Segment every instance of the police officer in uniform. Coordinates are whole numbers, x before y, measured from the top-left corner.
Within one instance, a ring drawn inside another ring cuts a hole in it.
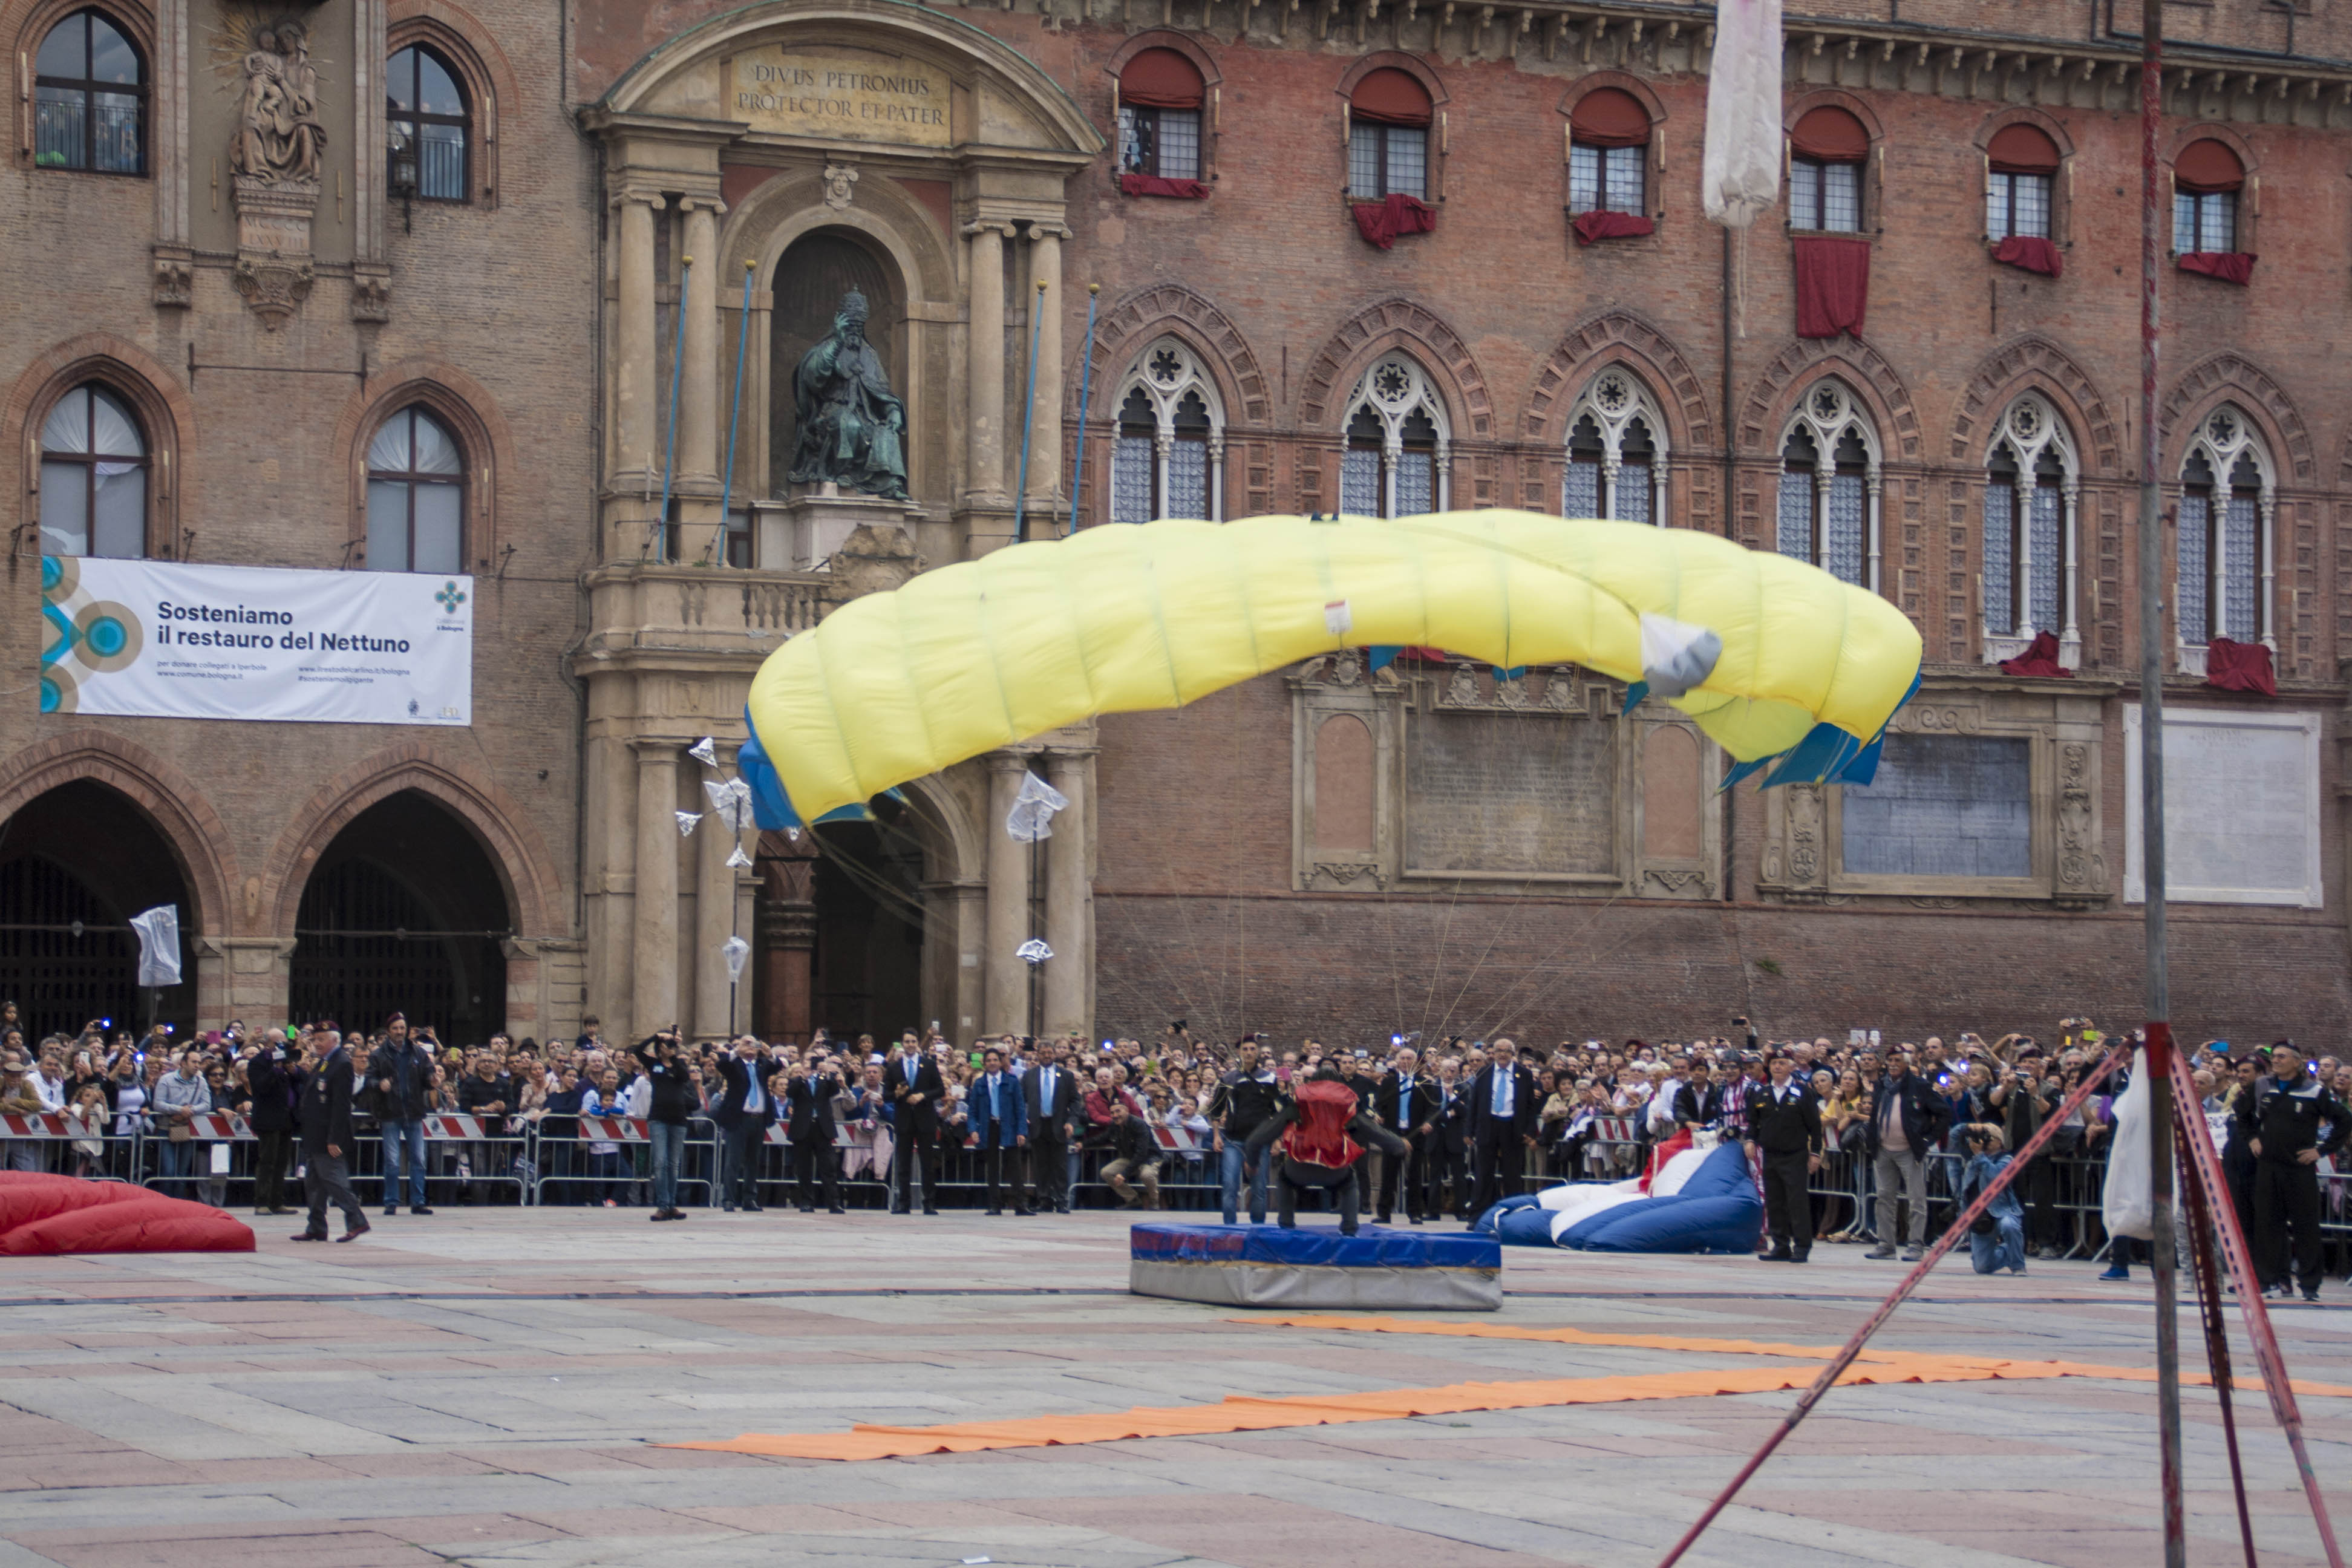
[[[1825,1142],[1819,1101],[1810,1087],[1793,1077],[1793,1059],[1785,1049],[1774,1049],[1768,1059],[1769,1081],[1748,1087],[1744,1102],[1749,1135],[1761,1152],[1764,1197],[1772,1250],[1759,1257],[1767,1261],[1806,1261],[1813,1237],[1808,1177],[1822,1163]]]
[[[2252,1090],[2238,1097],[2235,1115],[2247,1123],[2247,1142],[2255,1161],[2253,1190],[2255,1266],[2265,1293],[2289,1299],[2297,1284],[2305,1300],[2318,1300],[2323,1258],[2318,1226],[2321,1212],[2316,1167],[2319,1158],[2340,1153],[2352,1135],[2352,1113],[2307,1071],[2300,1049],[2284,1040],[2272,1048],[2269,1075],[2257,1079]],[[2293,1227],[2293,1286],[2288,1278],[2288,1228]]]

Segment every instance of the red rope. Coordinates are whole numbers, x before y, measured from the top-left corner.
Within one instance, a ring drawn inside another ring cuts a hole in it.
[[[1869,1339],[1969,1231],[1969,1226],[2022,1172],[2031,1159],[2053,1139],[2057,1130],[2127,1058],[2127,1047],[2117,1047],[2091,1070],[1971,1205],[1957,1217],[1920,1261],[1830,1363],[1751,1458],[1662,1560],[1659,1568],[1673,1568],[1754,1473],[1852,1365]],[[2343,1568],[2331,1556],[2331,1568]]]

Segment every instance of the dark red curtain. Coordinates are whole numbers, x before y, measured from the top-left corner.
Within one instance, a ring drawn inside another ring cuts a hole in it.
[[[1431,97],[1418,79],[1397,68],[1380,68],[1360,79],[1349,97],[1353,116],[1378,122],[1412,126],[1430,126],[1433,118]]]
[[[2041,678],[2071,679],[2074,673],[2060,663],[2059,639],[2051,632],[2043,631],[2037,634],[2025,650],[2015,658],[2000,661],[1998,667],[2002,672],[2015,676]]]
[[[1391,248],[1395,240],[1402,236],[1433,231],[1435,226],[1436,209],[1415,198],[1401,194],[1391,194],[1380,203],[1357,203],[1351,208],[1360,235],[1366,241],[1384,250]]]
[[[1602,148],[1644,145],[1650,141],[1652,127],[1648,110],[1633,95],[1617,88],[1600,88],[1585,94],[1577,103],[1570,115],[1571,135],[1577,143]]]
[[[1119,186],[1124,194],[1132,196],[1150,196],[1188,199],[1205,199],[1210,194],[1210,187],[1204,183],[1197,180],[1167,178],[1134,173],[1125,173],[1119,176]]]
[[[2047,174],[2057,173],[2061,155],[2055,142],[2043,132],[2032,124],[2019,123],[2005,127],[1994,136],[1987,151],[1991,170],[2001,173]]]
[[[1790,132],[1790,146],[1798,155],[1826,163],[1860,163],[1868,159],[1869,136],[1862,122],[1850,111],[1832,106],[1822,106],[1807,112]]]
[[[2206,683],[2220,689],[2250,692],[2276,697],[2277,690],[2272,650],[2263,643],[2242,643],[2217,637],[2208,643]]]
[[[1654,222],[1645,215],[1600,210],[1576,215],[1570,226],[1580,246],[1587,246],[1602,239],[1646,236],[1654,232]]]
[[[2180,270],[2199,274],[2240,286],[2249,285],[2257,257],[2252,253],[2227,253],[2189,252],[2177,256],[2177,265]]]
[[[2184,192],[2202,194],[2239,190],[2243,185],[2243,166],[2234,153],[2221,142],[2209,138],[2190,142],[2174,162],[2175,186]]]
[[[1829,338],[1843,333],[1862,335],[1866,310],[1871,246],[1864,240],[1841,237],[1799,237],[1793,241],[1798,336],[1809,338]]]
[[[1173,49],[1158,47],[1143,50],[1130,59],[1118,75],[1120,101],[1142,107],[1171,109],[1200,109],[1204,100],[1204,89],[1201,74],[1190,60]]]
[[[1998,243],[1991,253],[1997,262],[2054,278],[2061,276],[2063,268],[2062,254],[2050,239],[2034,237],[2012,236]]]

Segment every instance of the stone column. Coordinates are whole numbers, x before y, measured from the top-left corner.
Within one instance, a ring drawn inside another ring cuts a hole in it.
[[[619,214],[619,238],[613,470],[616,475],[658,472],[658,411],[654,215],[665,203],[662,195],[626,189],[614,199]]]
[[[729,1002],[730,982],[722,947],[735,930],[737,870],[724,864],[735,847],[736,838],[716,814],[709,814],[696,829],[697,915],[692,968],[696,979],[692,1027],[697,1037],[722,1038],[730,1035]],[[748,990],[753,971],[748,964],[737,991],[733,1029],[749,1027]],[[730,760],[733,747],[720,749],[722,774]],[[751,936],[748,929],[740,932],[748,942]]]
[[[1031,538],[1055,538],[1062,471],[1062,323],[1064,312],[1061,248],[1066,230],[1035,224],[1032,228],[1031,273],[1027,304],[1037,314],[1035,384],[1027,389],[1031,447],[1028,479],[1029,498],[1032,504]]]
[[[635,741],[638,783],[636,854],[632,962],[634,976],[632,1011],[625,1030],[614,1029],[614,1037],[638,1038],[676,1020],[677,1013],[678,834],[675,816],[678,745],[666,741]]]
[[[1004,497],[1004,275],[1003,243],[1008,230],[1002,223],[980,222],[965,230],[971,237],[969,278],[969,492],[977,500],[1000,502]]]
[[[990,781],[989,802],[982,826],[986,840],[985,996],[982,1029],[990,1034],[1028,1032],[1028,964],[1017,956],[1017,950],[1029,937],[1029,871],[1033,847],[1015,840],[1004,827],[1028,767],[1025,756],[1000,751],[988,756]]]
[[[718,426],[719,404],[719,322],[718,295],[725,284],[719,274],[716,221],[722,205],[711,197],[685,199],[684,253],[691,263],[680,308],[686,311],[677,477],[685,480],[718,480]]]
[[[1048,1034],[1087,1034],[1091,1030],[1089,979],[1092,968],[1092,912],[1089,850],[1091,838],[1090,757],[1087,753],[1055,752],[1051,760],[1048,782],[1070,802],[1053,822],[1053,835],[1045,843],[1045,940],[1055,956],[1045,965],[1043,1027]]]

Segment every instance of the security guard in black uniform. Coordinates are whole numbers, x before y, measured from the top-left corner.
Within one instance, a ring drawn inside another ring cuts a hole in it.
[[[1820,1168],[1825,1143],[1819,1101],[1810,1086],[1792,1077],[1793,1058],[1783,1049],[1774,1049],[1768,1059],[1769,1082],[1747,1089],[1745,1107],[1748,1132],[1761,1152],[1763,1186],[1768,1226],[1774,1246],[1762,1261],[1806,1261],[1813,1239],[1808,1175]]]
[[[2264,1293],[2291,1298],[2293,1286],[2299,1285],[2305,1300],[2317,1301],[2322,1270],[2322,1249],[2318,1229],[2321,1209],[2316,1167],[2319,1158],[2339,1154],[2352,1135],[2352,1113],[2307,1071],[2300,1050],[2282,1041],[2271,1050],[2271,1074],[2257,1079],[2252,1090],[2239,1095],[2234,1114],[2246,1125],[2247,1144],[2255,1159],[2253,1259]],[[2289,1226],[2293,1231],[2293,1285],[2289,1284]]]

